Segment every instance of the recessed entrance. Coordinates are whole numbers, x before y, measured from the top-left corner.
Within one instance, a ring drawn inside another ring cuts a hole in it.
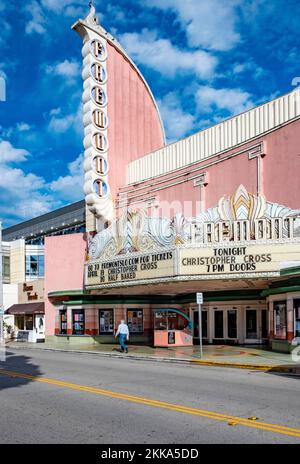
[[[237,310],[233,309],[227,311],[227,318],[228,334],[228,338],[232,339],[236,339],[237,337]]]
[[[223,311],[221,310],[215,310],[214,313],[214,338],[219,339],[224,339],[224,322]]]
[[[198,310],[194,310],[193,315],[193,335],[194,341],[196,344],[199,343],[199,312]],[[202,323],[202,337],[203,339],[207,339],[208,335],[208,312],[207,310],[203,310],[201,311],[202,315],[202,319],[201,317]]]

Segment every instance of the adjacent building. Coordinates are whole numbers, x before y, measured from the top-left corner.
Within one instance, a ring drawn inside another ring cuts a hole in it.
[[[18,338],[24,337],[31,342],[45,341],[44,278],[45,274],[44,263],[45,258],[44,241],[46,236],[56,236],[84,232],[86,220],[84,200],[30,220],[2,230],[1,252],[2,256],[3,304],[5,312],[5,320],[8,331],[7,336]]]

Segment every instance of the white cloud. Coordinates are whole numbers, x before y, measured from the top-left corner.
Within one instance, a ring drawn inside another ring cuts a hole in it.
[[[82,114],[82,103],[78,107],[77,111],[63,116],[61,109],[59,108],[52,109],[49,114],[50,115],[50,119],[48,127],[48,132],[53,132],[58,134],[62,134],[66,132],[71,129],[72,129],[79,134],[82,134],[83,129]]]
[[[49,123],[48,129],[50,132],[59,133],[64,133],[70,129],[74,123],[74,116],[71,114],[67,116],[57,117],[52,117]]]
[[[85,0],[77,0],[75,3],[74,0],[42,0],[41,2],[44,8],[55,14],[62,14],[69,17],[85,17],[88,13],[88,2]]]
[[[189,45],[193,47],[203,47],[207,49],[218,50],[222,51],[229,50],[239,43],[240,36],[237,30],[236,24],[238,20],[238,15],[236,7],[241,3],[241,0],[149,0],[145,0],[148,7],[157,7],[164,10],[172,9],[176,12],[183,27],[185,28]]]
[[[136,61],[150,67],[155,70],[166,76],[173,77],[180,71],[190,72],[194,73],[201,78],[210,78],[213,74],[215,68],[217,64],[217,59],[207,52],[202,50],[192,51],[184,51],[172,45],[171,41],[167,39],[159,39],[157,36],[157,31],[150,31],[144,28],[141,33],[126,33],[121,36],[121,41],[125,48],[132,57]]]
[[[60,76],[64,78],[64,82],[70,85],[75,84],[76,80],[80,74],[81,66],[76,60],[69,60],[67,59],[62,62],[56,63],[52,65],[46,65],[41,66],[46,69],[45,70],[48,75],[53,75]]]
[[[26,172],[17,165],[19,163],[25,163],[30,159],[31,155],[27,150],[16,148],[7,140],[1,140],[0,145],[0,217],[13,218],[14,221],[19,220],[25,220],[40,215],[57,208],[70,201],[72,202],[83,198],[83,171],[82,166],[83,156],[81,155],[68,165],[67,175],[49,183],[44,178],[31,172]]]
[[[0,164],[2,164],[10,162],[21,162],[26,160],[29,155],[29,151],[22,149],[17,149],[13,147],[9,141],[3,140],[1,141],[0,142]]]
[[[24,122],[21,122],[16,124],[16,128],[18,131],[23,132],[31,130],[32,126],[31,126],[28,124]]]
[[[31,15],[31,19],[26,23],[26,27],[25,30],[27,34],[37,33],[38,34],[44,34],[46,31],[45,27],[46,19],[43,12],[42,8],[36,0],[32,0],[25,8],[25,11]]]
[[[59,195],[60,198],[66,201],[74,202],[82,199],[84,195],[83,192],[84,175],[83,172],[83,162],[84,158],[82,154],[81,154],[72,162],[68,164],[68,174],[65,176],[61,176],[50,184],[50,188],[52,192]]]
[[[0,126],[0,140],[6,138],[8,139],[18,132],[25,132],[27,133],[33,129],[35,127],[23,122],[19,122],[14,125],[7,128]]]
[[[11,31],[12,29],[9,23],[6,21],[2,19],[1,24],[0,44],[1,46],[3,45],[7,45],[7,41],[11,34]]]
[[[50,210],[55,204],[55,200],[45,192],[46,186],[45,180],[41,177],[33,173],[26,173],[21,169],[15,165],[20,162],[24,162],[31,156],[27,150],[15,148],[6,140],[0,141],[0,192],[1,196],[0,207],[0,216],[15,216],[21,220],[41,214]]]
[[[233,74],[238,75],[238,74],[247,73],[251,78],[255,79],[259,79],[266,75],[266,70],[256,64],[254,61],[250,60],[242,63],[235,63],[232,70]]]
[[[172,93],[167,94],[163,99],[158,101],[158,103],[163,121],[166,129],[167,138],[169,143],[176,141],[184,137],[188,133],[192,130],[194,123],[194,116],[188,113],[186,113],[182,110],[179,98],[174,92],[170,92]]]
[[[65,8],[75,2],[73,1],[75,0],[42,0],[42,2],[41,2],[44,7],[56,13],[59,13],[66,9]],[[88,4],[86,2],[82,1],[81,2],[81,3],[85,3]],[[79,3],[80,3],[80,2],[76,2]]]
[[[247,92],[240,89],[236,89],[224,88],[218,89],[208,86],[203,85],[198,88],[196,95],[196,101],[199,112],[209,112],[215,109],[226,110],[230,112],[230,114],[237,114],[247,110],[254,105],[251,99],[251,95]]]

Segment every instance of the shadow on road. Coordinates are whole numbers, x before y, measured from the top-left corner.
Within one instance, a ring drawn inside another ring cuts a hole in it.
[[[13,353],[13,352],[6,351],[5,356],[5,360],[0,362],[0,391],[8,388],[19,387],[23,386],[33,381],[30,377],[37,377],[41,375],[41,372],[38,366],[32,363],[30,357]],[[29,378],[13,376],[13,373],[24,374],[30,376]],[[4,374],[1,374],[1,371],[12,371],[12,376]]]
[[[294,365],[296,364],[292,364],[290,365],[274,366],[274,368],[267,370],[266,373],[269,374],[297,379],[300,380],[300,364]]]

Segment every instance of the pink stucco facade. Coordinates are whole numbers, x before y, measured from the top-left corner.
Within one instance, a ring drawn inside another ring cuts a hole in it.
[[[300,158],[299,154],[300,132],[300,120],[296,120],[281,127],[269,133],[204,160],[161,176],[131,185],[124,186],[119,189],[119,196],[126,193],[130,204],[138,203],[155,198],[161,207],[160,216],[173,214],[184,210],[193,215],[197,214],[197,204],[200,198],[200,188],[194,186],[193,178],[203,173],[207,174],[207,185],[203,187],[201,192],[203,203],[202,207],[206,209],[215,206],[223,195],[230,195],[235,192],[239,185],[243,184],[249,192],[256,194],[259,188],[269,201],[285,205],[291,208],[299,208],[300,188],[298,177],[294,174],[300,171]],[[263,143],[265,156],[260,159],[260,171],[258,171],[258,158],[249,159],[249,151],[253,144]],[[172,203],[172,212],[168,207]],[[184,208],[184,201],[188,204]]]
[[[46,335],[54,335],[55,325],[55,309],[48,297],[49,292],[55,291],[72,290],[79,290],[83,288],[83,271],[86,252],[86,243],[84,234],[70,234],[72,235],[54,236],[45,238],[45,306],[46,328]]]

